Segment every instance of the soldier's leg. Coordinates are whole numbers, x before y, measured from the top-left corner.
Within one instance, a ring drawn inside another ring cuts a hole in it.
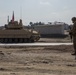
[[[76,55],[76,37],[73,37],[73,46],[75,51],[74,54],[71,55]]]
[[[76,54],[76,40],[75,42],[74,40],[73,45],[73,46]]]

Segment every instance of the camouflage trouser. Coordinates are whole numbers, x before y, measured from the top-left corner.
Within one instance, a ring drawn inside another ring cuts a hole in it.
[[[76,36],[73,36],[73,46],[76,54]]]

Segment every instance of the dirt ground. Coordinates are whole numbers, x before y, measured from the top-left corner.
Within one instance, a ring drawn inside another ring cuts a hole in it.
[[[0,75],[76,75],[76,63],[75,56],[72,56],[71,53],[73,53],[74,49],[73,51],[73,46],[69,45],[71,46],[59,45],[61,46],[45,46],[47,47],[39,46],[36,47],[36,46],[31,47],[33,46],[27,47],[29,46],[25,47],[18,47],[20,48],[12,47],[0,47]]]

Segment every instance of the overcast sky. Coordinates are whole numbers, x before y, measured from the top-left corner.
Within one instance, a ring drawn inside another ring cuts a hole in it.
[[[48,22],[55,22],[53,21],[64,22],[70,24],[72,23],[71,20],[72,17],[75,16],[76,16],[76,0],[0,0],[0,25],[5,25],[3,24],[7,23],[7,18],[8,14],[10,19],[11,19],[13,11],[14,11],[15,15],[15,20],[18,20],[18,22],[21,17],[25,26],[26,25],[30,22],[39,22],[39,21],[47,23]]]

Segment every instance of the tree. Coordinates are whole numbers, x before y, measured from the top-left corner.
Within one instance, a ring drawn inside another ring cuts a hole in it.
[[[33,22],[28,23],[32,26],[33,24]]]
[[[39,22],[39,25],[42,25],[42,22]]]

